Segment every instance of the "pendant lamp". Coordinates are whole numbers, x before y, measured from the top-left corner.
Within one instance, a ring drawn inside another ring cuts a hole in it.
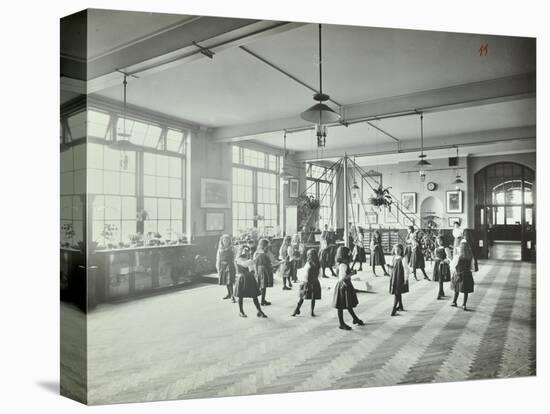
[[[458,172],[458,168],[456,171],[456,175],[455,179],[452,184],[457,184],[455,185],[463,184],[464,182],[461,178],[461,177]],[[456,154],[457,162],[458,164],[459,154],[459,149],[457,144],[456,149],[457,156]]]
[[[136,150],[136,145],[130,141],[131,133],[127,132],[126,127],[126,123],[127,89],[127,78],[128,74],[124,73],[123,86],[123,125],[122,132],[117,132],[114,137],[112,144],[110,144],[110,148],[115,149],[122,151],[131,150]]]
[[[313,99],[318,102],[301,113],[301,118],[316,125],[317,146],[324,147],[326,143],[326,139],[327,131],[326,124],[334,123],[340,120],[340,115],[323,102],[330,100],[329,95],[323,93],[322,84],[322,25],[318,24],[319,42],[319,92],[314,95]]]

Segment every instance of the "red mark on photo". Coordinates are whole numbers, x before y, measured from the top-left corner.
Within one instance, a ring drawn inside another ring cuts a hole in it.
[[[487,56],[488,52],[488,44],[486,43],[484,44],[482,44],[479,49],[479,56]]]

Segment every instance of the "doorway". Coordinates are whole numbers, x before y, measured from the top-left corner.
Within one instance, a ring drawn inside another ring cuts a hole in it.
[[[480,258],[500,260],[520,260],[527,261],[535,259],[536,238],[535,227],[535,175],[532,169],[516,163],[506,162],[489,165],[475,174],[476,229],[480,237],[478,252]]]

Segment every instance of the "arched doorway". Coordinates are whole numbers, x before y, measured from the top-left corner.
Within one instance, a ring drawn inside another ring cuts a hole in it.
[[[478,254],[483,258],[514,260],[534,260],[536,239],[535,228],[535,175],[533,170],[520,164],[509,162],[503,162],[487,166],[475,174],[475,206],[476,212],[475,223],[476,229],[479,233],[480,242]]]

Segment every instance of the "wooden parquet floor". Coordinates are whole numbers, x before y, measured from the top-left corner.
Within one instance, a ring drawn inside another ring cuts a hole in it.
[[[389,278],[385,277],[374,278],[370,272],[362,272],[354,282],[356,289],[364,289],[367,279],[373,289],[373,293],[359,293],[358,314],[366,323],[348,332],[337,329],[336,311],[331,307],[334,279],[322,279],[323,298],[316,303],[317,318],[309,317],[309,300],[303,304],[301,317],[289,317],[297,300],[298,286],[291,291],[282,291],[280,282],[267,293],[273,305],[263,309],[270,318],[258,319],[251,299],[244,300],[248,318],[239,318],[237,305],[220,299],[225,294],[224,287],[210,285],[116,305],[102,305],[88,315],[88,400],[90,404],[321,390],[534,375],[536,370],[535,293],[535,267],[532,263],[484,261],[475,275],[475,292],[469,296],[469,311],[450,307],[451,289],[446,283],[446,300],[436,300],[437,283],[427,281],[411,282],[411,292],[403,296],[405,311],[394,317],[389,316],[393,299],[388,293]]]

